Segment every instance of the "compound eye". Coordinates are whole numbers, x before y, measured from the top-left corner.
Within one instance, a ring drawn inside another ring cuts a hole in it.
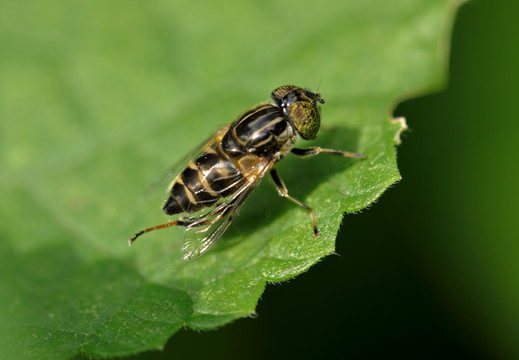
[[[316,137],[320,127],[320,112],[318,107],[313,102],[305,101],[298,101],[291,104],[286,108],[285,112],[288,117],[302,138],[308,140]]]

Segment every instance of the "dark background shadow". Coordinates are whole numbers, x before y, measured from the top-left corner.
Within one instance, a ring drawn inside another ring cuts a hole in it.
[[[195,359],[245,358],[252,359],[275,358],[394,358],[475,359],[518,358],[519,346],[507,345],[505,338],[513,339],[517,325],[501,329],[491,322],[508,311],[499,306],[501,293],[491,285],[499,282],[499,278],[485,278],[493,264],[485,255],[497,251],[501,239],[517,234],[517,185],[518,175],[515,145],[519,132],[517,102],[519,52],[517,44],[519,6],[512,2],[488,2],[475,0],[461,8],[455,27],[452,50],[450,84],[446,92],[407,101],[398,107],[395,114],[406,117],[411,130],[404,138],[398,152],[403,181],[389,190],[374,206],[360,214],[346,217],[337,242],[337,256],[329,257],[304,274],[279,286],[269,285],[258,306],[258,318],[240,320],[217,331],[202,333],[183,330],[170,339],[164,352],[141,354],[146,359],[190,358]],[[289,188],[292,182],[290,172],[282,171]],[[264,195],[269,192],[268,186],[262,186]],[[290,205],[280,202],[281,211]],[[307,189],[296,195],[304,197]],[[277,196],[273,190],[270,199]]]

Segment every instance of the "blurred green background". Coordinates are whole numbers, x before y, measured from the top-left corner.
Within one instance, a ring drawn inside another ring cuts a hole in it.
[[[169,340],[165,353],[147,353],[157,359],[177,357],[202,358],[248,357],[253,358],[393,358],[480,359],[519,359],[519,235],[517,221],[519,217],[519,180],[518,159],[519,113],[517,102],[519,79],[519,48],[517,44],[519,6],[517,2],[475,0],[461,7],[454,27],[448,88],[441,93],[403,101],[396,109],[396,115],[406,116],[410,129],[398,150],[399,166],[403,180],[385,193],[378,202],[360,214],[346,216],[337,244],[338,256],[330,256],[306,273],[286,283],[268,286],[259,303],[257,318],[240,320],[217,331],[201,333],[182,331]]]

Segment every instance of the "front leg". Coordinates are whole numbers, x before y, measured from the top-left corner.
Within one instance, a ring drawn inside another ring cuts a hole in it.
[[[322,152],[329,153],[340,156],[354,158],[363,158],[367,157],[363,154],[359,153],[348,152],[339,150],[329,149],[318,147],[313,147],[309,148],[303,149],[294,148],[290,151],[294,154],[303,157],[309,157],[314,156]]]

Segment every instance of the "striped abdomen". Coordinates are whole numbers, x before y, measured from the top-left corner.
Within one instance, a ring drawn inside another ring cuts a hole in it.
[[[222,150],[216,143],[206,149],[197,159],[190,162],[187,167],[175,180],[170,189],[170,196],[164,205],[163,210],[166,214],[171,215],[183,212],[192,213],[212,205],[222,198],[229,196],[246,183],[246,179],[239,169],[228,159],[222,154]]]

